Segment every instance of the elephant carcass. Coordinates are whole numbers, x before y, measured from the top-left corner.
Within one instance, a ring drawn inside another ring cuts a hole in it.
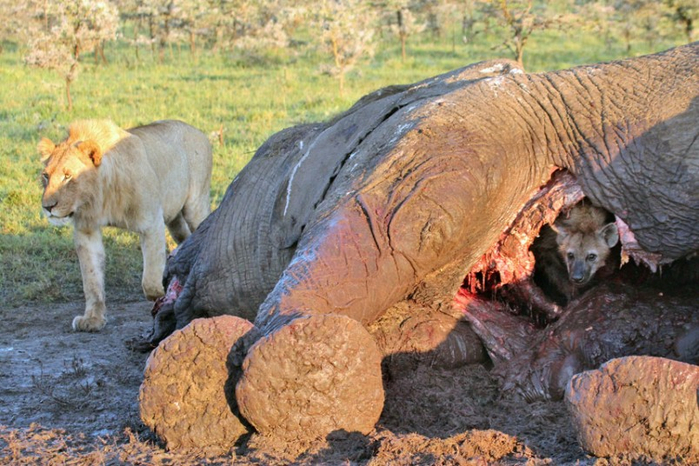
[[[474,65],[411,85],[387,87],[365,96],[350,109],[326,123],[303,125],[287,129],[271,137],[231,183],[220,205],[201,225],[192,239],[182,244],[167,261],[165,280],[170,292],[154,307],[155,325],[149,342],[154,345],[177,328],[182,328],[194,318],[228,314],[254,320],[260,305],[276,284],[293,257],[300,239],[312,221],[330,211],[345,196],[351,197],[361,178],[367,178],[384,155],[416,121],[408,116],[416,109],[472,82],[498,75],[521,71],[513,61],[499,60]],[[357,277],[353,287],[361,286],[363,270],[355,270]]]
[[[695,364],[699,363],[699,354],[696,349],[689,351],[681,345],[693,337],[695,349],[699,339],[696,333],[699,329],[699,293],[695,291],[657,288],[650,285],[640,287],[611,282],[590,290],[568,306],[561,319],[544,329],[537,329],[519,317],[511,315],[498,301],[484,301],[465,292],[458,300],[462,305],[465,314],[485,343],[495,364],[494,375],[500,380],[503,392],[531,401],[562,399],[571,377],[586,370],[595,369],[611,359],[632,355],[649,355],[673,359]]]
[[[526,74],[508,64],[479,64],[416,85],[376,92],[328,124],[297,127],[273,136],[232,183],[221,205],[168,263],[168,281],[183,283],[183,292],[170,304],[163,320],[182,328],[195,316],[230,312],[251,318],[264,337],[250,346],[238,345],[241,362],[236,398],[242,413],[255,427],[269,433],[301,436],[328,433],[292,427],[271,417],[308,421],[316,417],[332,418],[332,414],[317,408],[329,389],[308,373],[323,372],[340,380],[345,372],[361,383],[361,373],[349,368],[351,346],[334,345],[331,352],[323,342],[336,339],[336,329],[318,324],[325,314],[342,314],[367,326],[399,301],[409,300],[425,310],[449,307],[463,279],[557,168],[565,168],[577,178],[585,195],[617,215],[628,226],[640,248],[662,263],[680,258],[699,250],[699,129],[696,124],[699,113],[699,44],[687,45],[660,54],[542,74]],[[272,382],[273,375],[257,369],[256,360],[275,360],[284,365],[285,380]],[[286,359],[292,341],[284,327],[295,321],[293,342],[316,354],[305,355],[303,362]],[[352,326],[351,335],[343,327],[344,337],[366,342],[363,327]],[[284,414],[274,405],[284,385]],[[153,342],[165,336],[155,331]]]

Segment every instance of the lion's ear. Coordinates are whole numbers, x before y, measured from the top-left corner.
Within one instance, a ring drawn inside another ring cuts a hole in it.
[[[81,151],[91,159],[93,163],[96,167],[101,164],[102,156],[102,152],[100,148],[96,142],[89,140],[79,143],[77,147]]]
[[[46,160],[53,152],[56,146],[50,139],[46,138],[42,138],[39,142],[37,146],[38,152],[40,153],[42,162]]]

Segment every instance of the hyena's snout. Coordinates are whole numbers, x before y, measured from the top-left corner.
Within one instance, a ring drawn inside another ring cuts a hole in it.
[[[572,266],[569,272],[570,280],[577,284],[583,284],[588,280],[590,275],[589,270],[586,266],[583,261],[575,261]]]

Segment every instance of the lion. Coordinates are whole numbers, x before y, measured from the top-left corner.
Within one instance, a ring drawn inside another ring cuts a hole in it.
[[[99,331],[105,326],[104,257],[101,228],[112,225],[139,234],[143,260],[142,288],[146,299],[154,300],[164,294],[163,275],[166,259],[165,225],[178,244],[186,239],[210,213],[210,184],[212,164],[212,149],[207,137],[197,129],[181,121],[165,120],[125,130],[108,120],[84,120],[71,123],[68,137],[57,145],[44,137],[37,146],[44,165],[41,177],[43,188],[42,207],[50,223],[59,225],[73,223],[74,241],[79,261],[85,298],[85,312],[72,320],[72,328],[76,331]]]

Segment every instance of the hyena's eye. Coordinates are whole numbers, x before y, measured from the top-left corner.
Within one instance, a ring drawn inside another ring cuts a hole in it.
[[[568,260],[574,260],[575,256],[574,257],[574,253],[570,252],[568,252],[567,255]]]
[[[591,253],[587,255],[587,261],[588,261],[592,262],[596,260],[598,256],[596,255],[598,254]]]

